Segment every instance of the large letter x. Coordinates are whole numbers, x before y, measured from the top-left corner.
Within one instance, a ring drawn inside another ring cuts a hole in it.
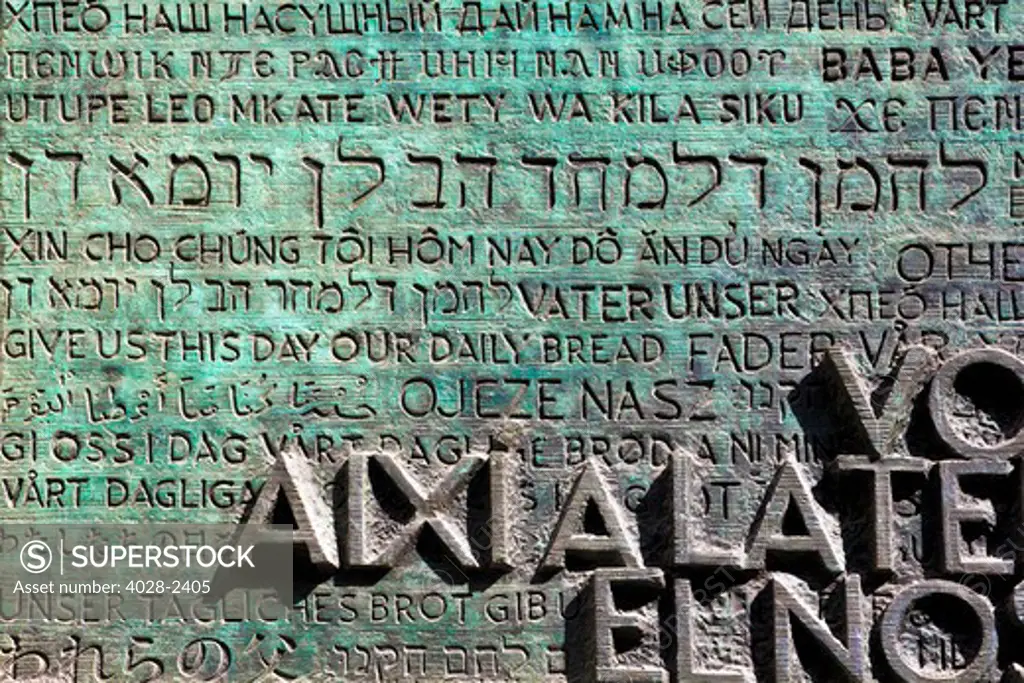
[[[467,486],[489,458],[479,454],[467,453],[429,493],[418,484],[393,455],[356,453],[348,459],[348,522],[347,559],[350,566],[377,567],[390,567],[415,544],[423,527],[429,526],[462,566],[476,568],[479,564],[473,553],[466,535],[458,530],[457,523],[444,511]],[[366,507],[369,489],[368,466],[371,458],[377,462],[391,481],[415,510],[413,518],[383,552],[371,558],[367,542]]]

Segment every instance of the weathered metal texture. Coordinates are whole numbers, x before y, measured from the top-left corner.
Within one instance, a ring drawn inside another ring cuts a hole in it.
[[[251,611],[120,621],[98,601],[87,622],[69,622],[58,602],[2,591],[0,678],[68,680],[980,681],[1021,678],[1019,419],[1024,412],[1021,344],[1024,193],[1021,15],[1017,2],[740,1],[352,3],[4,2],[0,38],[0,248],[0,460],[4,522],[296,522],[301,601],[285,620]]]

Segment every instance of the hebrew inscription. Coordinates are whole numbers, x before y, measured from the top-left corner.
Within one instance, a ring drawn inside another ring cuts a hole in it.
[[[0,0],[0,554],[27,552],[26,524],[291,525],[294,538],[278,556],[293,568],[292,602],[169,600],[126,618],[116,595],[75,596],[26,591],[0,581],[0,681],[541,681],[545,683],[1024,682],[1024,344],[1024,11],[1017,0],[167,0]]]

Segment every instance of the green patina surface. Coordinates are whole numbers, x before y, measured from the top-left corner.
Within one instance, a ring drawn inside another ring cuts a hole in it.
[[[471,451],[511,454],[509,505],[514,568],[497,572],[460,567],[429,534],[390,571],[371,576],[346,568],[325,579],[287,621],[228,620],[70,624],[10,621],[5,674],[28,679],[40,668],[24,652],[47,651],[50,674],[78,664],[86,681],[89,656],[58,654],[73,635],[103,648],[103,671],[115,680],[258,680],[303,676],[353,680],[562,680],[576,653],[564,651],[570,605],[588,572],[537,573],[574,482],[588,462],[599,469],[647,566],[662,567],[671,515],[656,494],[675,448],[694,453],[703,498],[684,516],[708,548],[743,548],[769,483],[782,461],[795,460],[815,485],[826,517],[841,524],[845,504],[824,464],[838,452],[865,453],[854,422],[830,415],[833,393],[812,371],[828,348],[846,345],[866,378],[886,377],[908,347],[923,343],[943,356],[986,344],[1017,353],[1024,307],[1017,242],[1024,209],[1020,170],[1024,61],[1018,4],[878,3],[837,5],[770,0],[754,4],[662,3],[663,25],[643,24],[641,3],[567,3],[573,19],[551,23],[549,3],[483,3],[483,30],[472,30],[472,4],[414,5],[436,19],[417,31],[385,31],[372,19],[360,34],[335,32],[365,6],[348,3],[65,3],[67,24],[53,31],[50,5],[4,3],[0,37],[0,242],[1,516],[9,522],[239,522],[284,448],[296,446],[308,457],[337,511],[345,545],[344,464],[353,450],[393,453],[427,490]],[[768,668],[752,645],[747,602],[768,576],[756,569],[737,573],[732,618],[701,620],[704,665]],[[893,585],[932,571],[911,553],[900,558]],[[375,539],[390,538],[403,514],[382,504]],[[899,547],[933,541],[910,512]],[[28,606],[4,587],[2,618],[27,615]],[[518,10],[538,17],[513,31],[499,23]],[[187,31],[187,16],[209,11],[209,31]],[[105,57],[108,69],[128,61],[121,78],[90,72]],[[390,501],[388,483],[375,480],[374,494]],[[636,656],[661,661],[647,642]],[[317,15],[315,36],[299,8]]]

